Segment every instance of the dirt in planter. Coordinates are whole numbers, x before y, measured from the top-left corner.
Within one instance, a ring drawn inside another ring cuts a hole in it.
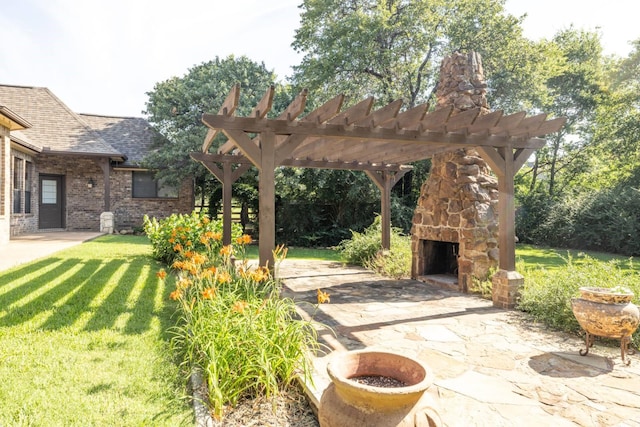
[[[364,385],[379,387],[390,388],[407,387],[408,385],[404,382],[391,377],[374,375],[372,376],[360,376],[348,378],[351,380]]]
[[[278,396],[273,399],[266,399],[262,398],[254,399],[247,399],[242,401],[225,415],[223,419],[215,423],[216,426],[233,427],[264,427],[268,426],[289,427],[319,427],[317,419],[310,406],[305,396],[300,392],[294,390]]]

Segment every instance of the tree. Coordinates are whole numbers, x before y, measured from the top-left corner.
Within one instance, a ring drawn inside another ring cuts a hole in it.
[[[244,57],[230,56],[224,59],[217,58],[191,68],[184,77],[175,77],[156,84],[151,92],[147,93],[146,113],[150,122],[164,138],[158,139],[155,151],[145,158],[145,166],[158,171],[157,177],[176,183],[187,177],[194,177],[197,189],[203,200],[213,194],[220,185],[210,172],[189,157],[190,152],[200,151],[207,129],[201,121],[201,115],[206,112],[217,112],[232,87],[239,82],[241,86],[240,104],[236,114],[240,116],[248,115],[264,94],[268,87],[274,83],[276,76],[265,67],[264,63],[259,64]],[[250,187],[256,185],[256,173],[247,173],[242,179],[248,182]],[[278,99],[288,96],[280,86]],[[218,137],[214,143],[214,147],[225,139]],[[249,190],[241,194],[252,194]]]
[[[302,5],[301,26],[296,32],[293,47],[304,55],[302,63],[294,69],[293,83],[326,94],[346,93],[356,99],[372,94],[384,104],[397,99],[404,99],[407,108],[433,100],[441,61],[444,56],[455,51],[475,50],[482,54],[486,74],[491,80],[493,101],[498,108],[516,109],[532,103],[526,100],[534,97],[536,89],[540,94],[542,67],[537,67],[545,59],[545,47],[524,39],[520,25],[522,19],[504,13],[504,0],[305,0]]]
[[[597,154],[599,161],[597,165],[593,165],[592,181],[602,182],[604,186],[613,186],[622,181],[626,181],[628,185],[640,186],[640,147],[638,143],[640,139],[640,39],[632,43],[633,49],[627,58],[613,59],[610,63],[607,79],[611,84],[609,88],[610,94],[598,107],[594,139],[600,148]]]
[[[546,81],[548,97],[540,106],[543,111],[559,117],[566,117],[567,121],[563,129],[547,138],[547,145],[536,153],[534,165],[531,170],[530,191],[535,190],[538,185],[543,185],[545,194],[552,197],[568,188],[579,179],[580,175],[588,171],[594,143],[593,137],[595,120],[598,107],[608,95],[605,83],[605,68],[599,34],[570,28],[556,34],[552,41],[560,54],[555,65],[558,71]],[[545,180],[538,180],[542,175]]]
[[[456,51],[476,50],[482,54],[484,67],[490,88],[490,104],[497,109],[504,109],[507,113],[541,104],[545,97],[545,80],[553,68],[546,66],[550,47],[549,43],[533,43],[522,36],[521,19],[505,14],[503,0],[305,0],[302,5],[301,24],[295,35],[293,47],[304,55],[301,64],[294,68],[293,84],[299,87],[307,87],[318,97],[327,97],[341,93],[350,94],[352,103],[370,95],[376,96],[380,106],[396,99],[404,99],[406,109],[425,102],[435,104],[434,96],[442,58]],[[414,170],[406,175],[394,191],[393,213],[397,224],[408,230],[419,193],[420,186],[428,173],[430,161],[414,163]]]

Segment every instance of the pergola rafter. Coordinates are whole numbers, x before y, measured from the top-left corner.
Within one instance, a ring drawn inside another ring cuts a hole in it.
[[[383,247],[388,249],[390,244],[390,190],[411,167],[409,163],[429,158],[436,154],[463,148],[476,148],[498,177],[500,196],[499,204],[500,226],[500,269],[515,270],[513,192],[513,179],[515,174],[533,152],[545,145],[546,141],[538,137],[559,131],[567,119],[547,120],[544,114],[527,117],[525,112],[505,115],[500,110],[482,116],[478,108],[451,115],[452,107],[442,108],[430,113],[426,103],[400,113],[402,103],[399,99],[373,111],[374,99],[368,98],[342,111],[344,95],[335,97],[298,120],[306,105],[307,91],[302,91],[276,119],[265,118],[272,107],[274,88],[270,87],[248,117],[238,117],[234,115],[239,99],[240,88],[237,84],[230,92],[217,114],[202,114],[202,120],[209,128],[200,153],[191,153],[192,158],[204,164],[223,184],[224,244],[230,243],[231,217],[231,185],[251,164],[259,170],[259,225],[260,265],[273,264],[272,251],[275,245],[275,194],[274,171],[279,166],[353,170],[363,170],[381,191],[383,232],[382,239]],[[209,152],[212,140],[220,131],[229,139],[214,153]]]

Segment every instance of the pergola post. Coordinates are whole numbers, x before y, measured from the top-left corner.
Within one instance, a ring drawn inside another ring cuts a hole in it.
[[[274,268],[274,262],[273,251],[275,247],[275,134],[269,130],[261,133],[260,137],[261,143],[261,165],[259,173],[259,265]]]
[[[227,245],[231,244],[232,212],[232,173],[231,164],[226,161],[223,165],[223,178],[222,182],[223,188],[223,244]]]
[[[374,183],[377,186],[381,193],[381,246],[383,250],[390,250],[391,246],[391,219],[390,200],[391,190],[396,183],[410,170],[410,167],[396,172],[386,171],[364,171],[367,175]]]
[[[499,269],[492,278],[492,298],[494,306],[511,309],[515,307],[520,288],[524,283],[524,277],[515,270],[515,213],[514,190],[514,176],[534,150],[528,149],[519,149],[515,151],[511,145],[497,148],[482,147],[477,150],[493,170],[498,179],[499,198],[498,202],[499,254]]]
[[[231,161],[226,161],[222,162],[222,171],[215,162],[211,161],[201,153],[191,153],[190,155],[193,159],[202,163],[223,185],[223,244],[227,245],[231,244],[232,230],[232,184],[250,168],[251,164],[247,163],[240,164],[234,171]]]

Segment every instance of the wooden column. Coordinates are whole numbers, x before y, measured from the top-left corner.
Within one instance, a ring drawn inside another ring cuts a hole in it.
[[[515,174],[534,151],[533,149],[518,149],[514,151],[513,146],[509,144],[507,146],[498,148],[490,147],[479,147],[478,151],[492,169],[498,178],[499,199],[498,204],[499,228],[499,270],[492,278],[493,287],[492,292],[492,298],[494,306],[511,309],[515,307],[519,289],[524,282],[524,277],[515,271],[515,213],[514,190],[514,178]]]
[[[270,131],[265,131],[260,134],[261,146],[261,165],[259,175],[259,265],[274,268],[274,262],[273,251],[275,247],[275,143],[276,139],[274,133]]]
[[[202,164],[223,184],[223,244],[227,245],[231,244],[232,218],[232,184],[249,169],[251,164],[246,163],[240,164],[234,171],[232,162],[228,161],[222,162],[222,171],[214,161],[209,160],[206,154],[202,153],[190,153],[190,157]]]
[[[226,161],[223,165],[223,181],[222,179],[223,188],[223,244],[227,245],[231,244],[232,212],[232,173],[231,164]]]
[[[499,149],[500,154],[504,161],[504,173],[498,177],[499,200],[498,203],[499,228],[499,269],[510,271],[515,271],[515,214],[514,191],[514,178],[515,174],[513,156],[513,152],[511,147],[504,147]]]
[[[404,169],[396,172],[386,171],[364,171],[379,189],[381,193],[381,245],[383,250],[389,250],[391,247],[391,225],[390,196],[392,187],[411,169]]]

